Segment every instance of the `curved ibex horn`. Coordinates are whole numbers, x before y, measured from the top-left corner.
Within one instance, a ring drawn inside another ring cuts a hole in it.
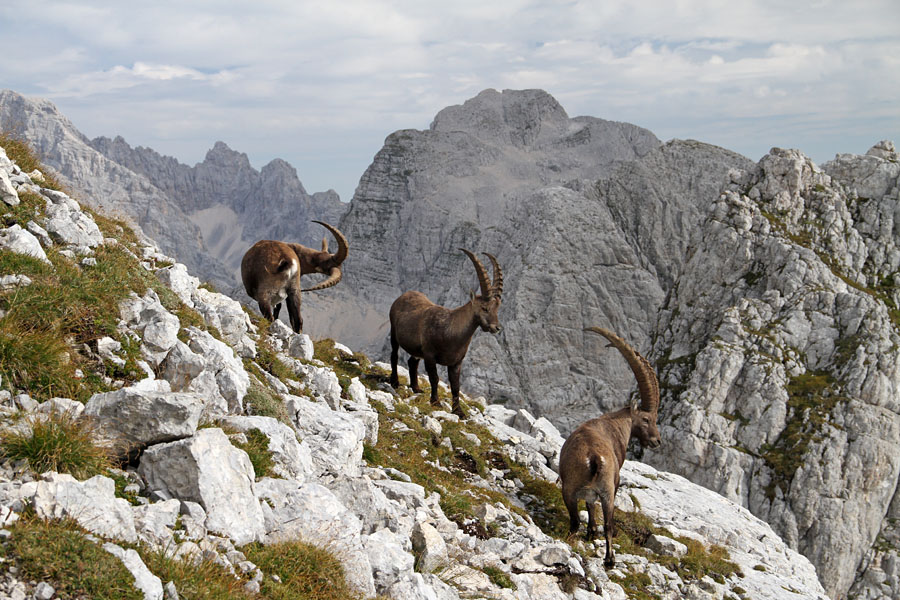
[[[584,330],[589,331],[602,335],[608,339],[612,345],[618,349],[630,366],[636,378],[641,399],[641,410],[656,413],[660,402],[658,379],[648,360],[637,352],[620,337],[611,331],[598,327],[589,327]]]
[[[338,244],[338,249],[334,256],[335,264],[340,265],[345,260],[348,254],[349,244],[345,236],[335,227],[325,222],[314,220],[313,222],[321,225],[330,231],[334,236]]]
[[[498,297],[498,298],[502,296],[503,284],[503,277],[502,270],[494,256],[489,253],[483,253],[491,260],[493,267],[493,272],[492,295]]]
[[[340,266],[347,256],[349,247],[346,237],[336,228],[324,222],[318,221],[312,221],[321,225],[330,231],[334,236],[338,244],[338,248],[337,252],[333,254],[334,266],[330,271],[328,278],[310,288],[300,290],[303,292],[316,291],[328,288],[337,284],[342,278],[342,270]]]
[[[485,267],[473,253],[463,248],[458,248],[463,252],[471,259],[475,267],[480,285],[482,297],[486,298],[486,299],[491,297],[492,290]]]

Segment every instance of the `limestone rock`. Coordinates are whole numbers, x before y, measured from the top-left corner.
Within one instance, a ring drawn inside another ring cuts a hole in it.
[[[662,447],[647,457],[655,466],[684,475],[742,504],[771,524],[784,540],[813,561],[829,595],[843,596],[853,583],[858,565],[876,540],[897,488],[900,466],[895,459],[900,451],[900,407],[895,390],[900,388],[900,338],[891,312],[898,299],[892,276],[900,264],[897,240],[891,224],[900,202],[897,183],[900,165],[873,154],[862,157],[843,155],[820,169],[798,151],[774,149],[753,169],[737,178],[711,206],[696,247],[661,312],[654,355],[660,357]]]
[[[124,388],[119,390],[93,395],[84,408],[85,414],[95,418],[99,426],[107,437],[124,444],[127,448],[140,447],[178,440],[192,436],[197,428],[203,406],[203,400],[199,395],[188,393],[158,393],[143,391],[131,388]]]
[[[358,476],[363,446],[366,435],[365,425],[349,413],[341,413],[331,410],[324,403],[314,402],[302,397],[288,396],[285,403],[294,424],[302,440],[309,444],[316,473],[319,474],[327,472],[349,476]]]
[[[30,500],[37,516],[46,519],[73,518],[84,528],[103,537],[131,542],[135,542],[137,538],[133,516],[128,502],[115,496],[115,485],[112,479],[99,475],[82,482],[67,474],[48,473],[31,488]]]
[[[134,586],[144,594],[144,600],[162,600],[163,596],[163,588],[161,580],[157,576],[153,575],[143,562],[138,552],[133,549],[125,549],[113,543],[105,543],[102,548],[120,559],[135,579]]]
[[[357,592],[368,597],[376,594],[371,565],[360,533],[362,526],[357,517],[348,511],[333,494],[319,484],[309,483],[302,485],[292,481],[265,478],[257,485],[257,493],[266,513],[266,544],[297,539],[332,548],[343,564],[347,581]]]
[[[0,248],[6,249],[10,251],[34,257],[48,264],[49,261],[39,241],[29,232],[21,228],[17,223],[7,228],[0,230]]]
[[[219,428],[199,429],[194,436],[184,440],[152,446],[143,453],[138,472],[147,480],[148,490],[163,490],[172,497],[199,503],[206,511],[206,526],[208,530],[231,538],[238,545],[261,539],[265,531],[262,512],[254,492],[254,473],[247,454],[231,445],[227,437]]]

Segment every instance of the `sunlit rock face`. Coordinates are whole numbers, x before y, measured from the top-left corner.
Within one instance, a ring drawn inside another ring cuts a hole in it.
[[[812,560],[829,595],[842,598],[858,576],[872,585],[861,582],[855,587],[863,597],[880,587],[897,556],[896,546],[878,541],[896,537],[887,514],[895,498],[900,467],[900,337],[897,332],[900,255],[896,225],[899,165],[891,143],[881,143],[865,156],[842,155],[819,168],[798,151],[774,149],[753,169],[732,175],[731,182],[708,211],[696,244],[661,311],[654,350],[664,394],[661,405],[663,447],[644,456],[657,467],[677,472],[744,505],[774,526],[787,542]]]

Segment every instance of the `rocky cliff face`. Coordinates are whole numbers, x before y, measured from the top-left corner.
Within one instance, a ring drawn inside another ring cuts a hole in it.
[[[732,173],[730,185],[711,207],[684,268],[662,308],[654,349],[664,393],[661,416],[665,450],[651,453],[650,463],[682,474],[744,505],[768,522],[792,545],[813,561],[829,594],[843,598],[858,577],[853,593],[862,598],[898,597],[894,520],[900,459],[900,357],[897,224],[899,163],[891,143],[881,143],[864,156],[841,155],[819,168],[797,151],[772,150],[753,170]]]
[[[199,228],[213,255],[236,274],[245,250],[258,239],[273,239],[312,244],[312,240],[320,240],[325,231],[310,220],[322,220],[336,225],[347,208],[333,191],[309,195],[298,178],[296,170],[283,160],[275,159],[258,171],[251,166],[247,155],[234,151],[222,142],[217,142],[202,162],[190,167],[143,147],[133,148],[120,137],[113,139],[100,137],[90,141],[91,146],[103,155],[133,172],[144,176],[185,211]]]
[[[500,316],[505,330],[499,335],[476,334],[462,371],[468,388],[550,416],[566,431],[602,410],[623,404],[632,384],[629,373],[581,331],[588,325],[603,324],[625,332],[637,347],[648,350],[658,307],[671,286],[707,202],[715,196],[730,167],[750,168],[751,162],[731,152],[692,141],[662,144],[649,132],[634,126],[585,117],[569,118],[552,97],[541,91],[486,91],[462,105],[439,112],[429,131],[401,131],[390,136],[363,177],[342,226],[357,246],[341,290],[337,292],[368,303],[376,317],[347,337],[359,346],[375,351],[385,346],[388,306],[403,290],[418,289],[440,304],[456,306],[465,302],[476,278],[470,264],[457,247],[496,254],[507,280]]]

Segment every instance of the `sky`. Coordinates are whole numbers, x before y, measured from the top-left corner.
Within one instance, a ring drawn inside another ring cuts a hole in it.
[[[308,193],[334,189],[347,202],[387,136],[398,129],[427,129],[440,109],[462,103],[485,89],[543,89],[555,97],[571,117],[585,115],[648,127],[660,139],[694,139],[722,146],[758,161],[772,147],[798,148],[819,164],[843,152],[863,153],[880,139],[900,141],[900,0],[598,0],[594,1],[464,0],[351,0],[157,1],[3,0],[0,4],[0,87],[51,100],[87,137],[120,135],[133,146],[145,146],[190,165],[200,162],[217,140],[247,154],[255,169],[278,157],[293,164]]]

